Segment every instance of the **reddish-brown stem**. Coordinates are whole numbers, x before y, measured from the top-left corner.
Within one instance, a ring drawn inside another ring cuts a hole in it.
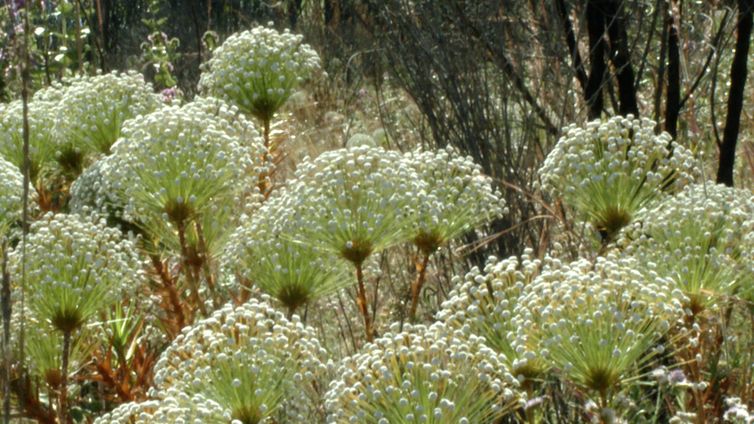
[[[68,370],[71,338],[71,331],[69,330],[63,332],[63,339],[61,367],[61,382],[59,394],[59,409],[58,413],[59,419],[59,423],[64,424],[68,422],[67,401]]]
[[[185,237],[185,224],[180,224],[178,227],[179,242],[183,259],[183,267],[182,267],[191,291],[191,296],[194,303],[195,303],[203,317],[207,317],[207,311],[199,293],[199,279],[195,272],[194,267],[191,263],[191,258]]]
[[[426,269],[429,263],[430,255],[424,252],[421,261],[417,261],[415,265],[416,266],[417,276],[411,287],[411,304],[409,313],[409,317],[411,321],[415,320],[416,313],[420,294],[426,279]]]
[[[363,271],[361,263],[356,263],[356,274],[358,286],[357,297],[357,303],[364,320],[366,339],[369,343],[373,341],[372,321],[368,311],[368,305],[366,295],[366,291],[364,283]]]
[[[178,331],[184,327],[186,323],[186,320],[180,298],[176,290],[173,280],[166,270],[164,265],[156,255],[151,256],[153,266],[162,283],[163,288],[167,294],[167,302],[170,306],[175,316],[176,326]]]

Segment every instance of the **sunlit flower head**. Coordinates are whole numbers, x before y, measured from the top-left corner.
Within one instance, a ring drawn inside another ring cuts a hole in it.
[[[26,273],[27,295],[29,306],[38,319],[51,323],[53,327],[63,332],[70,332],[79,328],[98,312],[102,311],[125,294],[134,292],[144,279],[141,261],[131,240],[123,238],[119,230],[107,226],[105,222],[71,214],[49,214],[32,224],[26,247]],[[11,254],[11,270],[13,278],[20,278],[20,267],[22,246],[18,246]]]
[[[109,154],[111,146],[118,138],[124,123],[129,119],[152,112],[161,105],[158,95],[154,94],[151,85],[145,82],[142,75],[133,71],[124,73],[116,72],[74,79],[66,89],[56,108],[57,123],[56,127],[61,143],[70,145],[86,154],[92,153]]]
[[[401,423],[493,423],[523,403],[516,379],[507,370],[504,356],[487,347],[481,338],[475,336],[467,337],[455,334],[438,322],[430,328],[409,325],[400,332],[396,325],[387,333],[364,347],[363,351],[343,360],[337,372],[338,378],[331,383],[325,403],[328,423],[371,423],[378,424]]]
[[[463,276],[454,278],[455,287],[448,296],[437,316],[438,320],[443,321],[450,328],[459,330],[464,334],[482,337],[487,345],[496,351],[505,355],[506,364],[514,375],[526,378],[539,378],[548,368],[527,336],[518,330],[523,323],[515,312],[522,292],[538,274],[543,266],[541,261],[532,257],[532,251],[528,248],[521,257],[512,257],[502,260],[491,257],[483,271],[475,267]]]
[[[595,263],[583,259],[567,264],[545,268],[530,284],[525,286],[515,311],[517,327],[515,331],[537,348],[533,353],[543,358],[558,376],[585,391],[602,408],[608,408],[616,396],[641,381],[649,371],[648,365],[659,356],[663,348],[670,348],[673,342],[666,336],[670,328],[683,318],[683,294],[673,288],[667,280],[660,277],[649,278],[637,269],[643,265],[634,260],[600,256]]]
[[[231,35],[213,52],[213,56],[206,64],[199,83],[200,90],[206,93],[223,99],[239,107],[243,112],[268,122],[302,82],[320,67],[319,57],[313,49],[302,42],[303,36],[290,33],[287,29],[281,33],[272,28],[257,26],[252,29]]]
[[[417,210],[417,222],[413,237],[414,242],[424,253],[431,253],[448,241],[476,227],[501,216],[506,210],[504,201],[492,185],[492,179],[481,174],[481,167],[473,162],[470,157],[464,157],[452,147],[435,151],[414,151],[405,155],[406,160],[416,171],[426,184],[425,192],[421,195]]]
[[[620,229],[632,222],[637,212],[669,193],[674,193],[693,180],[698,175],[697,166],[691,153],[682,146],[674,142],[667,133],[655,134],[655,123],[647,118],[639,119],[629,116],[625,117],[617,116],[605,121],[592,121],[583,128],[573,125],[564,129],[565,134],[549,154],[539,172],[543,190],[553,196],[562,198],[565,204],[574,210],[578,220],[588,223],[602,236],[603,241],[611,241]]]
[[[617,244],[624,247],[627,254],[634,256],[642,263],[653,264],[652,271],[670,279],[688,298],[687,307],[695,314],[720,301],[724,297],[739,293],[751,299],[754,292],[751,287],[754,282],[754,225],[754,198],[750,191],[711,183],[691,185],[674,196],[665,198],[656,205],[639,213],[635,224],[625,230]]]
[[[296,172],[296,180],[290,184],[289,193],[295,203],[295,219],[300,230],[297,240],[332,253],[358,265],[373,253],[408,240],[413,233],[416,221],[416,210],[420,192],[425,188],[425,184],[418,175],[397,152],[363,146],[326,152],[313,160],[303,160]]]
[[[191,395],[199,394],[216,403],[230,416],[243,422],[262,422],[264,418],[273,417],[280,422],[308,422],[316,417],[322,380],[327,368],[323,360],[326,354],[315,337],[312,329],[301,324],[296,317],[290,321],[263,301],[252,300],[238,307],[227,305],[193,326],[185,329],[162,354],[155,367],[155,389],[151,392],[154,398],[165,400],[171,389]],[[258,417],[260,421],[246,420],[249,416]]]

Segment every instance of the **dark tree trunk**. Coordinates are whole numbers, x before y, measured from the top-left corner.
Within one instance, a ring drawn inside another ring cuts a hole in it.
[[[607,31],[610,41],[610,58],[615,68],[615,72],[618,84],[619,108],[620,115],[632,114],[637,117],[639,114],[636,92],[634,71],[631,63],[626,26],[622,8],[621,1],[616,0],[605,1],[605,18],[607,25]]]
[[[289,4],[289,8],[288,12],[290,25],[292,30],[296,28],[299,16],[302,3],[303,0],[294,0]]]
[[[586,13],[587,27],[589,35],[589,43],[590,71],[588,80],[584,95],[589,111],[588,115],[590,119],[599,119],[604,108],[604,103],[602,91],[607,79],[607,69],[605,55],[607,50],[607,46],[604,38],[605,20],[604,12],[595,1],[588,1],[586,7]]]
[[[570,17],[570,12],[566,3],[565,0],[557,0],[556,5],[560,19],[562,24],[567,46],[568,47],[576,77],[580,84],[583,90],[586,90],[588,83],[588,77],[584,68],[583,61],[578,48],[578,45],[572,23]]]
[[[668,52],[668,73],[667,92],[665,122],[665,130],[675,139],[677,136],[677,126],[680,109],[680,63],[679,40],[679,23],[678,10],[676,0],[668,0]]]
[[[747,74],[747,60],[750,44],[750,40],[752,29],[752,15],[754,11],[754,5],[751,0],[738,0],[738,15],[736,47],[731,70],[730,87],[727,110],[726,125],[724,130],[723,141],[720,147],[720,156],[717,177],[717,182],[733,187],[733,176],[735,157],[735,153],[738,137],[744,97],[744,92]]]

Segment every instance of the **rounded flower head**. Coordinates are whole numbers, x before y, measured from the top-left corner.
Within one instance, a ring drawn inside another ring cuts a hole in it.
[[[121,73],[114,73],[78,78],[72,81],[56,108],[57,128],[61,141],[84,153],[96,153],[109,154],[111,145],[118,139],[124,122],[139,115],[150,113],[160,106],[159,97],[153,93],[151,85],[145,82],[142,75],[135,72]]]
[[[407,166],[399,153],[378,148],[356,147],[325,152],[314,160],[304,160],[297,169],[296,180],[290,185],[290,195],[297,202],[295,206],[297,225],[301,230],[297,240],[331,252],[355,264],[360,264],[373,253],[407,240],[414,229],[416,204],[420,193],[425,184],[411,167]]]
[[[140,118],[129,121],[124,127],[122,136],[113,147],[113,166],[118,171],[111,174],[120,177],[116,184],[121,190],[119,194],[126,204],[124,217],[131,222],[138,223],[155,236],[170,240],[176,229],[187,228],[191,224],[200,224],[209,251],[215,250],[215,246],[243,211],[256,207],[260,198],[257,187],[258,177],[265,169],[258,153],[261,149],[253,137],[244,144],[236,137],[239,133],[239,126],[214,114],[206,112],[201,106],[190,105],[182,107],[166,107]],[[191,237],[190,231],[185,235]]]
[[[126,201],[119,195],[132,179],[126,177],[117,167],[117,157],[110,155],[98,160],[88,167],[84,171],[71,185],[69,207],[72,212],[80,214],[96,213],[109,218],[122,219]]]
[[[599,257],[596,263],[583,260],[546,268],[523,290],[515,311],[519,337],[528,339],[537,348],[536,352],[564,379],[581,388],[601,402],[602,407],[646,373],[648,364],[660,353],[657,347],[672,325],[683,317],[682,294],[673,290],[669,283],[662,278],[648,279],[637,268],[641,265],[635,260]]]
[[[199,84],[200,89],[204,92],[223,99],[239,107],[243,112],[268,122],[277,111],[293,93],[297,86],[315,70],[320,68],[319,58],[315,51],[302,42],[302,36],[293,34],[287,30],[281,33],[271,28],[258,26],[250,30],[234,34],[215,50],[202,75]]]
[[[399,333],[397,327],[374,342],[366,345],[362,352],[344,359],[338,370],[339,378],[331,382],[325,403],[328,423],[493,423],[522,403],[517,381],[507,370],[504,357],[484,345],[479,337],[458,337],[439,323],[429,328],[422,326],[411,326]]]
[[[29,125],[29,136],[30,179],[34,184],[45,167],[52,163],[55,158],[57,147],[57,140],[54,136],[55,113],[54,109],[55,103],[41,100],[34,100],[29,103],[28,121]],[[6,104],[0,105],[0,157],[3,157],[21,170],[23,163],[23,105],[20,100]]]
[[[16,166],[0,157],[0,242],[8,228],[21,220],[22,212],[23,176]]]
[[[603,240],[611,240],[619,230],[631,222],[639,210],[662,197],[664,193],[673,193],[689,183],[696,175],[694,160],[690,152],[674,142],[666,132],[656,136],[654,132],[655,123],[647,119],[635,119],[630,115],[626,117],[614,117],[605,122],[597,121],[590,122],[584,129],[574,126],[567,127],[564,135],[547,157],[540,171],[543,190],[556,197],[561,197],[567,205],[575,211],[578,219],[589,224],[602,235]]]
[[[27,240],[26,261],[29,306],[38,319],[49,322],[59,331],[68,332],[78,329],[93,315],[107,307],[126,293],[131,293],[143,279],[142,266],[132,241],[123,239],[119,231],[106,226],[104,221],[95,221],[75,215],[49,214],[33,224]],[[11,255],[12,275],[20,275],[21,245]]]
[[[437,151],[424,151],[418,150],[405,155],[405,159],[427,185],[417,209],[417,225],[413,237],[414,243],[426,253],[433,253],[439,246],[473,228],[501,216],[505,210],[505,202],[493,188],[491,178],[481,175],[481,167],[473,162],[470,157],[461,156],[455,149],[450,147]]]
[[[226,246],[222,259],[224,273],[235,278],[235,284],[250,285],[275,299],[292,314],[298,307],[333,293],[351,283],[339,261],[332,254],[292,240],[299,231],[293,219],[293,208],[290,202],[290,198],[283,189],[275,196],[264,203],[260,210],[256,211],[250,220],[237,229]]]
[[[522,325],[515,313],[521,293],[539,272],[543,265],[538,259],[533,258],[531,249],[527,249],[521,258],[513,257],[503,260],[491,257],[482,274],[476,266],[462,278],[455,277],[456,287],[449,295],[438,314],[438,320],[443,321],[448,328],[459,330],[464,334],[483,337],[486,344],[496,351],[505,355],[507,365],[515,376],[537,378],[546,370],[546,366],[535,353],[535,346],[528,345],[528,339],[517,330]]]
[[[314,336],[314,330],[303,325],[296,319],[289,321],[279,312],[273,309],[264,301],[252,300],[238,307],[227,305],[192,327],[185,329],[162,354],[155,367],[155,389],[152,394],[157,399],[167,400],[172,389],[190,396],[200,395],[218,404],[227,415],[242,422],[261,422],[268,417],[273,417],[279,422],[312,422],[317,412],[318,392],[326,367],[322,360],[326,353]],[[254,416],[259,420],[246,420]]]
[[[746,297],[754,293],[750,288],[754,282],[754,240],[751,236],[754,232],[754,198],[750,191],[713,184],[690,185],[678,195],[665,198],[655,206],[644,210],[639,214],[637,223],[626,229],[619,243],[625,246],[627,254],[634,256],[642,263],[651,263],[655,265],[654,271],[667,278],[689,298],[686,307],[696,314],[714,303],[722,296],[735,294],[740,288]]]

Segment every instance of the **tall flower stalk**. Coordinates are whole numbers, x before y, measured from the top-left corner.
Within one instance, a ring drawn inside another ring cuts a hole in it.
[[[115,302],[120,292],[118,288],[136,285],[142,275],[139,271],[141,264],[132,241],[122,239],[118,230],[107,227],[104,221],[94,221],[74,215],[56,214],[49,214],[33,224],[28,239],[13,252],[14,274],[19,275],[22,251],[26,248],[28,272],[27,281],[29,292],[29,308],[37,319],[48,323],[62,335],[60,377],[57,412],[61,422],[68,421],[68,396],[69,358],[72,347],[72,339],[92,317]]]
[[[365,146],[326,152],[313,160],[305,160],[296,171],[296,181],[290,185],[290,194],[298,201],[294,218],[300,231],[295,237],[296,241],[335,255],[353,265],[357,283],[357,303],[363,318],[367,342],[374,338],[372,318],[368,306],[364,267],[365,261],[374,254],[394,245],[407,241],[415,224],[416,203],[425,184],[411,167],[407,166],[399,153]]]
[[[421,291],[425,281],[427,268],[431,255],[445,244],[471,230],[502,215],[506,211],[505,204],[499,193],[492,187],[492,179],[481,174],[481,167],[473,162],[470,157],[464,157],[452,147],[436,151],[424,151],[418,150],[405,155],[405,159],[426,185],[417,203],[416,224],[411,238],[419,253],[416,265],[417,276],[411,287],[411,301],[408,313],[410,319],[415,319]]]

